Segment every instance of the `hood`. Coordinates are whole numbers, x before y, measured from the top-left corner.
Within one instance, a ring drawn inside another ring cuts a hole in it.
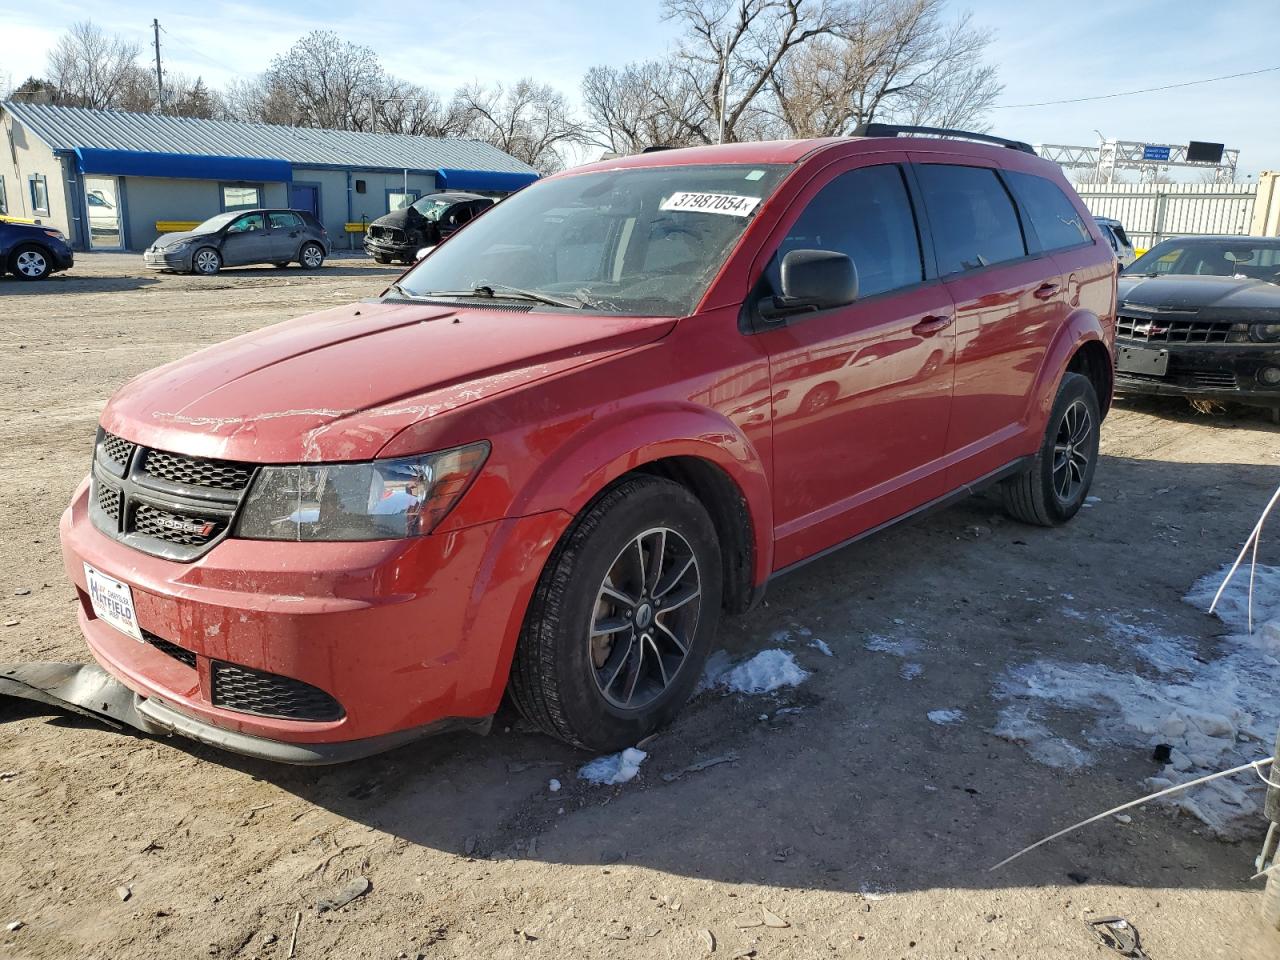
[[[196,230],[185,231],[166,233],[159,236],[153,243],[153,248],[158,249],[162,249],[180,241],[191,239],[198,236],[209,235]]]
[[[1226,312],[1263,310],[1268,311],[1280,310],[1280,285],[1252,278],[1190,275],[1170,275],[1154,277],[1127,277],[1123,275],[1118,280],[1118,296],[1121,307],[1131,307],[1188,311],[1209,309]]]
[[[346,305],[256,331],[143,374],[121,388],[106,407],[101,420],[104,429],[148,446],[192,455],[264,463],[368,460],[405,427],[543,378],[659,339],[675,325],[673,319],[605,316],[407,303],[400,301]]]
[[[407,207],[389,213],[373,221],[376,225],[388,227],[403,228],[412,223],[416,228],[428,222],[419,212],[411,207]]]

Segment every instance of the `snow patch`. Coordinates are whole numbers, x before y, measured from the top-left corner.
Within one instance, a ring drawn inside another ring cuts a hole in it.
[[[924,669],[922,664],[914,662],[904,662],[899,670],[899,674],[902,679],[910,681],[918,678],[923,675]]]
[[[939,709],[927,712],[927,719],[932,723],[938,725],[950,725],[959,723],[965,720],[965,714],[960,709]]]
[[[785,686],[797,686],[810,675],[798,665],[790,652],[775,649],[762,651],[750,659],[739,664],[721,675],[716,683],[734,692],[753,694],[766,693]]]
[[[809,644],[810,647],[816,649],[827,657],[833,657],[834,655],[830,646],[823,640],[819,638],[813,638]]]
[[[597,785],[613,785],[627,783],[635,777],[648,754],[636,748],[628,748],[620,753],[599,757],[585,764],[578,772],[578,778]]]
[[[864,643],[864,648],[872,652],[884,653],[903,658],[919,653],[923,647],[919,641],[909,638],[893,638],[873,633]]]

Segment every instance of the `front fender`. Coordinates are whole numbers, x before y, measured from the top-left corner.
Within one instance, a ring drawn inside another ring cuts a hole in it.
[[[1112,350],[1100,319],[1092,310],[1076,307],[1056,333],[1044,355],[1030,397],[1026,420],[1031,435],[1038,437],[1042,434],[1062,380],[1075,353],[1087,342],[1096,341],[1102,344],[1110,357]],[[1105,398],[1099,397],[1099,402],[1104,404]]]
[[[721,469],[737,487],[746,504],[751,521],[754,560],[753,583],[762,583],[771,569],[773,519],[769,479],[761,455],[736,424],[709,408],[674,403],[638,412],[623,410],[587,425],[537,467],[512,502],[512,517],[560,510],[576,515],[601,491],[622,476],[642,466],[664,458],[687,457],[706,461]]]

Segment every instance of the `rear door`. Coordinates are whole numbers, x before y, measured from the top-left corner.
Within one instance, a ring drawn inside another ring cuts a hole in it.
[[[221,253],[224,265],[230,266],[254,263],[268,262],[273,259],[270,250],[270,242],[264,214],[260,211],[243,215],[232,222],[225,230]]]
[[[303,239],[304,224],[300,216],[292,211],[274,211],[268,214],[269,236],[269,244],[271,259],[280,261],[297,258]]]
[[[941,463],[950,412],[954,346],[951,300],[942,284],[933,281],[904,167],[905,154],[881,154],[836,165],[801,194],[790,213],[791,220],[768,250],[762,285],[777,293],[781,258],[793,248],[846,252],[854,261],[861,287],[857,301],[845,307],[792,317],[784,324],[764,327],[760,337],[770,358],[774,421],[776,567],[784,567],[892,519],[945,492]]]
[[[956,353],[954,395],[946,451],[955,464],[950,486],[976,479],[1003,466],[1023,452],[1029,396],[1047,345],[1063,318],[1062,279],[1054,262],[1038,250],[1034,234],[1024,225],[1023,214],[999,169],[980,158],[933,153],[912,155],[913,168],[930,222],[938,270],[956,308]]]

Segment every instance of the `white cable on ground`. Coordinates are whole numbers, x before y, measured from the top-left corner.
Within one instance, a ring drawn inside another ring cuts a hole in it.
[[[1255,546],[1254,559],[1254,565],[1256,569],[1256,540],[1259,536],[1266,519],[1275,504],[1280,497],[1280,488],[1278,486],[1249,536],[1244,543],[1239,553],[1215,595],[1208,612],[1213,613],[1219,600],[1251,546]],[[1249,603],[1249,632],[1252,633],[1252,579],[1253,575],[1251,569],[1251,585]]]

